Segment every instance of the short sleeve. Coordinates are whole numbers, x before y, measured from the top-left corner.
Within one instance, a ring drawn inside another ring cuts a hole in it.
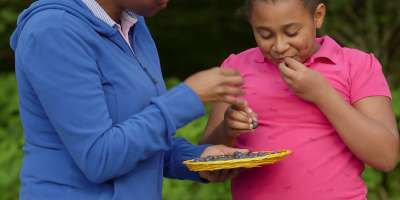
[[[230,69],[236,69],[237,71],[237,67],[235,67],[234,60],[234,58],[237,56],[234,54],[232,54],[226,58],[221,65],[221,68]]]
[[[390,89],[383,73],[381,64],[373,54],[364,54],[366,55],[356,59],[361,61],[356,64],[352,64],[350,74],[350,100],[352,104],[364,98],[374,96],[385,96],[391,98],[391,94]]]

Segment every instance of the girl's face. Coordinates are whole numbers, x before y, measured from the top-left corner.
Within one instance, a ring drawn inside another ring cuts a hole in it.
[[[253,6],[250,10],[249,16],[249,20],[252,27],[255,39],[264,56],[275,64],[281,63],[285,57],[291,57],[298,61],[303,63],[314,53],[318,50],[319,46],[315,41],[316,35],[316,30],[322,26],[326,10],[324,5],[320,4],[313,14],[309,9],[305,7],[302,0],[281,0],[274,2],[265,2],[257,0],[253,2]]]
[[[149,17],[147,16],[152,16],[156,14],[160,11],[166,8],[169,2],[169,0],[119,0],[121,6],[125,9],[133,10],[135,13],[139,15]]]

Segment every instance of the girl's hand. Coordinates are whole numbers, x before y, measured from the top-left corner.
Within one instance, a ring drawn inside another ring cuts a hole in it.
[[[329,92],[333,90],[333,89],[328,82],[322,75],[315,71],[307,67],[294,59],[290,58],[285,58],[285,61],[279,65],[279,69],[284,80],[295,93],[296,95],[305,100],[318,104]]]
[[[226,111],[224,117],[223,125],[226,131],[225,131],[228,135],[228,137],[232,137],[233,138],[241,134],[246,132],[253,131],[258,125],[257,120],[257,116],[248,106],[247,102],[243,103],[245,104],[239,105],[231,105]]]

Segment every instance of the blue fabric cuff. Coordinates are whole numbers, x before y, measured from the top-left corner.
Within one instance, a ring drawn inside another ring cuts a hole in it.
[[[186,154],[182,157],[184,162],[184,160],[189,160],[200,157],[201,155],[207,147],[211,146],[212,145],[204,144],[202,145],[198,145],[196,149],[195,147],[195,150],[190,153],[192,154]],[[190,171],[185,165],[180,165],[183,167],[182,172],[186,171],[185,175],[186,174],[190,175],[187,178],[191,180],[204,183],[208,183],[209,181],[200,177],[199,173]]]
[[[202,102],[196,93],[188,86],[183,82],[163,95],[153,99],[152,102],[158,106],[166,117],[169,129],[170,132],[174,132],[188,123],[201,116],[205,114],[205,110],[204,106]]]

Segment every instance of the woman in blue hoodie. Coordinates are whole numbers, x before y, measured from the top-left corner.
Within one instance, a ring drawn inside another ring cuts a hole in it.
[[[195,146],[180,138],[174,138],[175,131],[204,113],[203,102],[224,101],[233,104],[243,105],[242,101],[232,98],[242,93],[239,87],[243,79],[234,71],[218,69],[203,71],[188,78],[185,82],[170,90],[166,90],[162,76],[156,47],[142,16],[153,15],[166,6],[167,0],[39,0],[34,3],[20,15],[17,28],[11,39],[11,45],[15,52],[16,60],[16,70],[20,99],[20,113],[24,129],[25,140],[23,165],[21,171],[21,183],[20,199],[65,200],[81,199],[85,200],[132,199],[162,199],[162,176],[201,181],[199,174],[190,172],[182,165],[182,161],[203,155],[228,154],[236,150],[223,146]],[[228,171],[213,174],[207,173],[200,174],[203,178],[213,181],[223,180],[233,174]]]

